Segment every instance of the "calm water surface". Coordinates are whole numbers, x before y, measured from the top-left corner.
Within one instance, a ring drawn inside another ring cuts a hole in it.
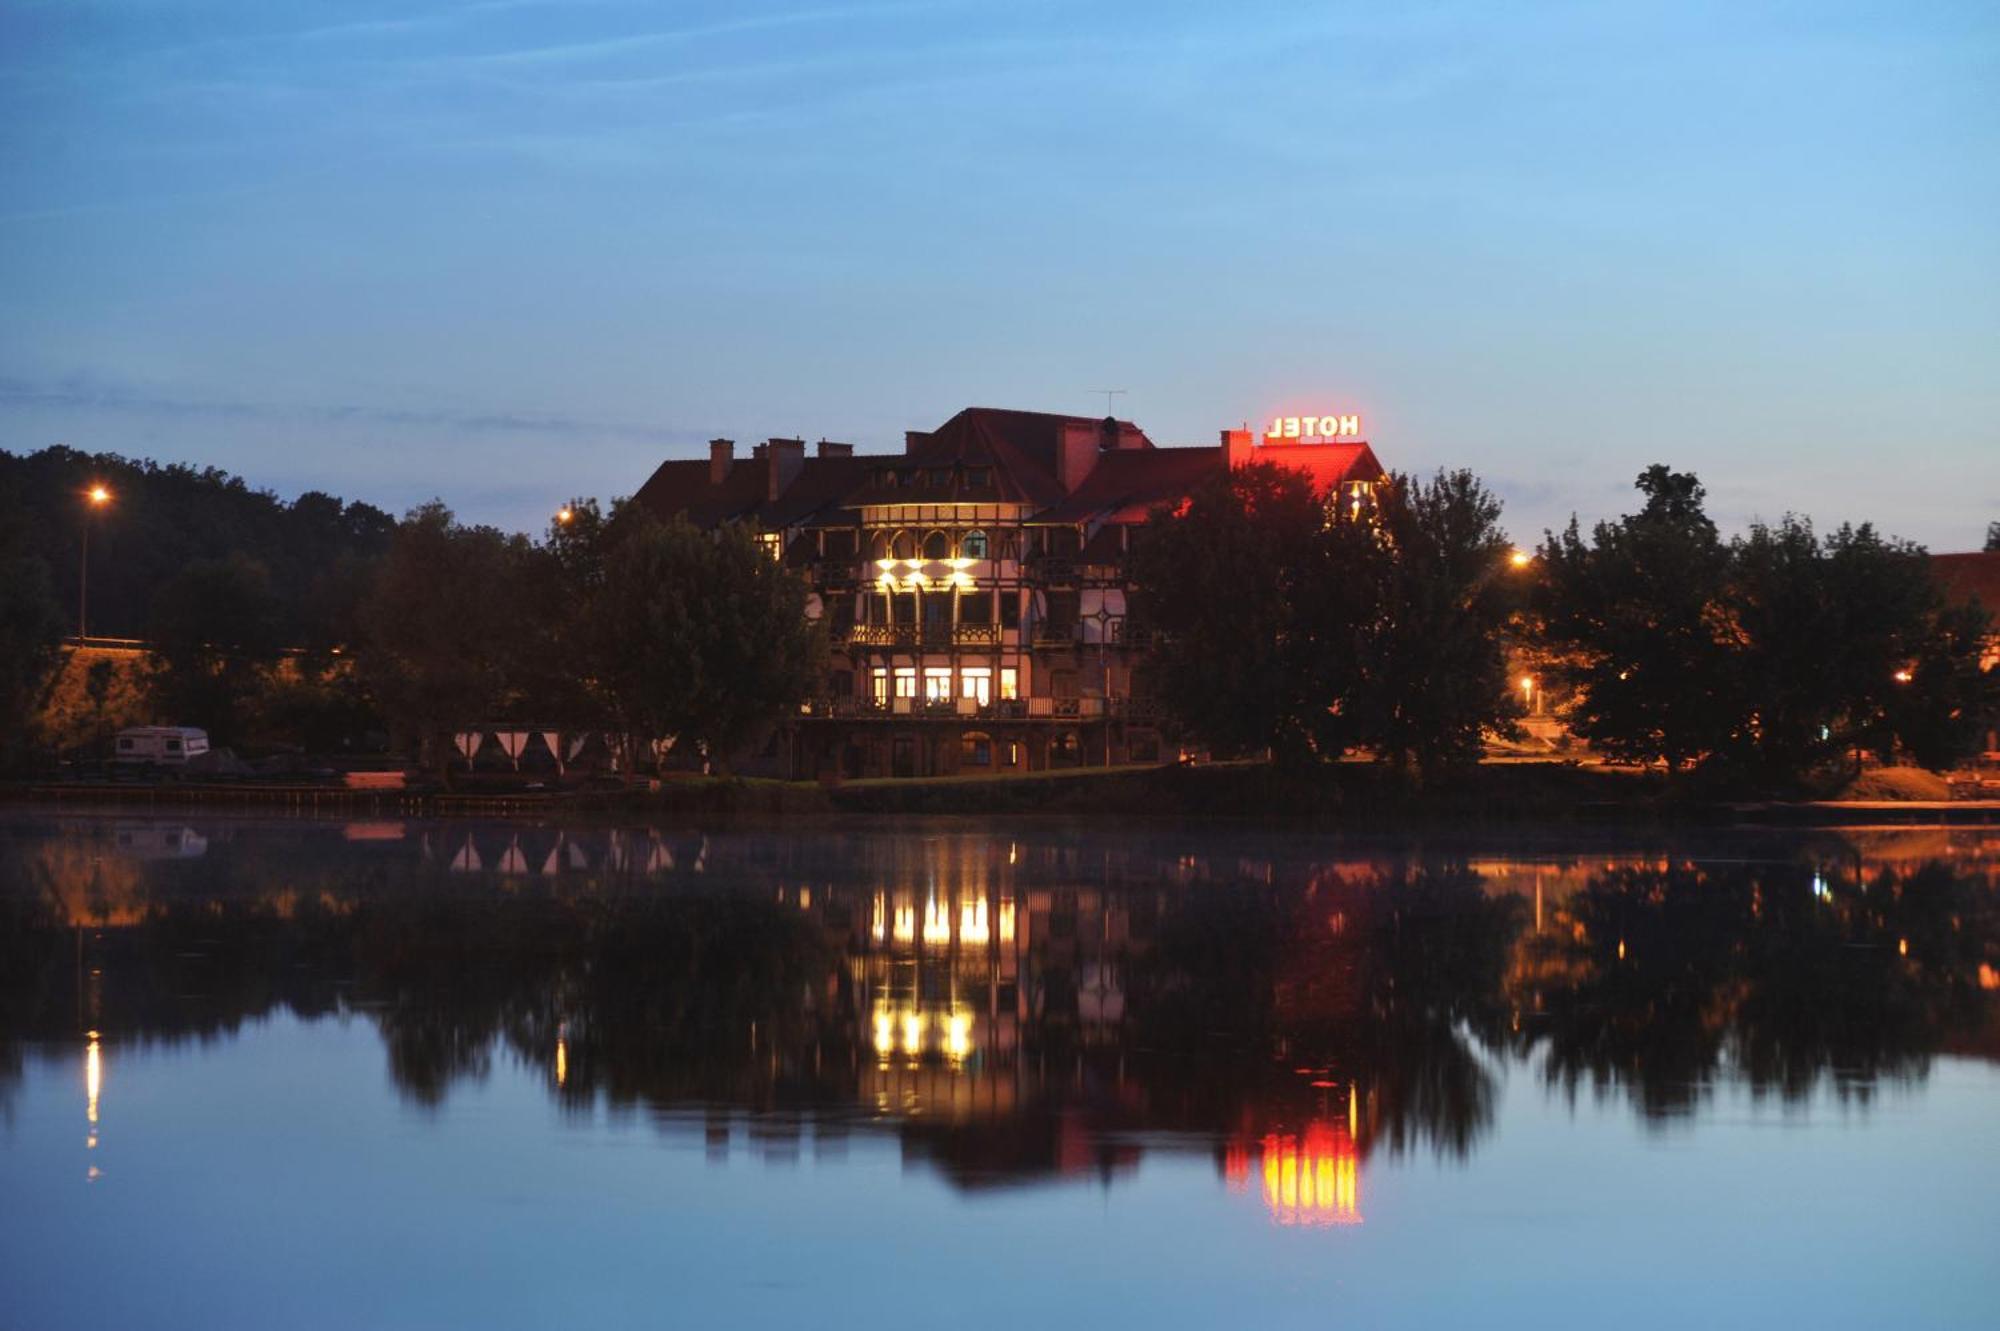
[[[2000,835],[1976,830],[1819,835],[1433,837],[1399,842],[1232,830],[971,821],[696,831],[404,821],[325,822],[20,812],[0,816],[0,1328],[835,1326],[1996,1326],[2000,1315]]]

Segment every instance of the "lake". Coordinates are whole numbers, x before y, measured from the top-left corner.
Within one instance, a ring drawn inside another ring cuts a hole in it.
[[[382,819],[334,821],[13,809],[0,828],[0,1328],[847,1326],[1995,1326],[2000,1312],[2000,832],[1978,828],[1831,833],[1546,831],[1370,839],[1219,825],[953,820],[690,828]]]

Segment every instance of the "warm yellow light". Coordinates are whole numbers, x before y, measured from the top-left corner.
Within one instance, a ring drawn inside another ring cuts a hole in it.
[[[982,897],[979,901],[963,903],[960,910],[959,935],[962,944],[985,944],[989,939],[988,906]]]
[[[950,925],[948,908],[934,895],[927,899],[923,932],[923,940],[927,945],[940,946],[950,941]]]
[[[969,1014],[956,1011],[947,1016],[945,1050],[951,1061],[961,1062],[969,1055],[971,1048],[970,1034],[971,1018]]]
[[[1625,941],[1622,938],[1617,945],[1617,955],[1619,960],[1625,960],[1627,953],[1627,949]]]
[[[1908,957],[1909,947],[1907,937],[1899,940],[1898,948],[1899,956]]]
[[[915,910],[913,905],[899,903],[895,906],[893,920],[893,936],[895,941],[907,943],[913,940],[915,935]]]
[[[102,1060],[97,1032],[93,1031],[89,1034],[85,1065],[88,1122],[94,1126],[99,1121],[99,1101],[102,1083]]]
[[[1902,684],[1910,684],[1913,679],[1913,671],[1907,667],[1895,671],[1892,676],[1895,682]]]
[[[877,1055],[885,1057],[893,1051],[893,1022],[890,1013],[885,1009],[878,1009],[873,1016],[873,1044]]]
[[[998,913],[998,928],[1000,941],[1004,944],[1012,944],[1015,938],[1016,928],[1016,905],[1013,899],[1003,897],[1000,903]]]
[[[108,488],[101,484],[92,486],[87,493],[87,497],[90,503],[95,506],[101,506],[109,502],[112,496]]]
[[[564,1086],[567,1080],[568,1062],[566,1040],[560,1033],[556,1042],[554,1060],[554,1075],[558,1087]]]
[[[874,894],[871,919],[871,937],[878,943],[884,941],[886,932],[886,902],[884,893],[878,892]]]
[[[561,524],[569,524],[573,519],[573,511],[567,507],[563,507],[558,510],[555,515],[556,521]]]
[[[903,1049],[905,1053],[913,1055],[921,1054],[923,1043],[923,1023],[920,1014],[913,1010],[904,1014],[902,1021]]]
[[[1525,568],[1532,563],[1534,557],[1531,552],[1517,547],[1510,553],[1510,563],[1513,568],[1518,569]]]

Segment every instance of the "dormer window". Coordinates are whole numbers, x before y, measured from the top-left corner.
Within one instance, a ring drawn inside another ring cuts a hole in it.
[[[935,488],[948,488],[951,482],[951,470],[947,468],[932,468],[928,474],[928,484]]]
[[[973,468],[967,470],[965,478],[967,486],[973,488],[983,488],[991,484],[991,474],[988,468]]]

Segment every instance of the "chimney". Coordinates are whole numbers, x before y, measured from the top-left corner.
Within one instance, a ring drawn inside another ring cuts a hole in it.
[[[852,457],[854,453],[854,446],[850,443],[835,442],[823,439],[816,444],[816,456],[821,458],[838,457]]]
[[[721,485],[726,478],[733,463],[733,441],[728,439],[712,439],[709,445],[709,482],[713,485]]]
[[[1248,465],[1254,458],[1252,433],[1247,429],[1221,431],[1221,444],[1226,465],[1229,469],[1235,469]]]
[[[802,472],[805,458],[805,445],[802,439],[771,438],[762,449],[767,459],[767,501],[776,501]]]
[[[1072,420],[1064,422],[1061,428],[1057,458],[1057,481],[1066,493],[1075,490],[1094,467],[1104,442],[1103,429],[1096,423]]]

